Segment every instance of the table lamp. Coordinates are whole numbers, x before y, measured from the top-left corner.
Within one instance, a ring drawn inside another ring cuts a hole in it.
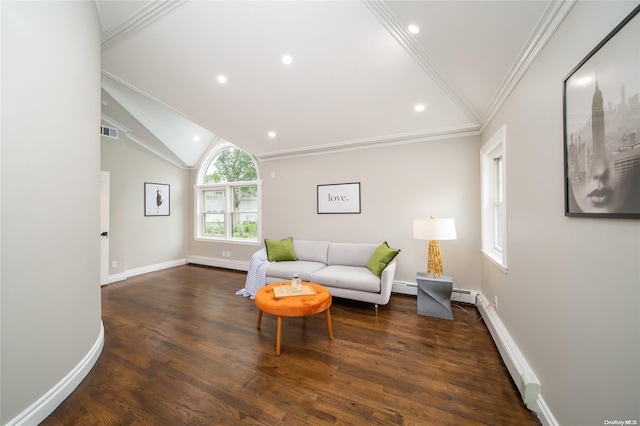
[[[436,219],[432,215],[431,219],[418,220],[414,220],[413,225],[413,235],[414,239],[429,240],[427,267],[426,271],[427,275],[432,274],[436,278],[442,276],[443,270],[442,261],[440,251],[439,240],[452,240],[457,238],[456,234],[454,218],[440,218]]]

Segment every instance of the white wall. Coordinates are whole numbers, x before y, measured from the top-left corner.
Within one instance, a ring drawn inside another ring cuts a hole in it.
[[[507,125],[508,275],[501,274],[487,259],[482,261],[482,290],[491,302],[496,294],[499,299],[498,314],[540,380],[543,398],[558,422],[563,425],[602,425],[607,420],[640,420],[640,224],[639,220],[569,218],[564,216],[562,94],[562,81],[575,66],[636,6],[638,2],[578,2],[557,32],[483,134],[484,142],[503,124]],[[637,55],[637,43],[632,50]]]
[[[2,128],[1,283],[1,318],[2,358],[0,386],[2,390],[0,423],[4,424],[21,414],[72,371],[95,345],[101,334],[101,319],[99,269],[99,135],[97,131],[100,121],[100,25],[95,4],[91,2],[4,2],[0,4],[2,12]]]
[[[278,239],[292,236],[296,239],[314,239],[341,242],[381,243],[386,240],[390,246],[402,250],[398,258],[396,280],[414,282],[416,271],[426,269],[428,241],[414,240],[412,236],[413,220],[430,217],[455,217],[458,236],[458,240],[441,242],[445,274],[452,275],[461,288],[479,289],[479,177],[478,137],[466,137],[374,148],[313,156],[261,162],[260,167],[263,178],[263,234],[265,238]],[[361,182],[361,214],[317,214],[317,184]]]
[[[479,255],[480,138],[469,137],[261,162],[259,166],[263,184],[262,238],[322,239],[336,241],[388,242],[401,250],[396,280],[414,281],[416,270],[423,269],[426,258],[426,243],[411,239],[411,221],[416,218],[452,216],[456,219],[459,240],[441,243],[446,270],[462,288],[481,289],[490,301],[499,296],[498,314],[541,382],[543,398],[560,424],[601,425],[607,420],[640,419],[640,316],[640,227],[637,220],[567,218],[563,216],[562,79],[638,2],[579,2],[484,132],[481,139],[487,141],[502,124],[507,125],[508,155],[508,221],[509,273],[505,275]],[[318,215],[316,211],[316,185],[359,181],[362,185],[362,213],[358,215]],[[256,247],[193,241],[193,213],[186,220],[190,255],[218,258],[222,249],[232,251],[232,260],[247,261]],[[193,205],[191,184],[188,205]],[[192,185],[195,172],[189,173]]]
[[[412,220],[431,216],[456,218],[458,240],[441,242],[445,273],[453,276],[456,284],[462,288],[480,290],[479,221],[479,137],[472,136],[339,152],[259,162],[258,166],[262,182],[262,238],[279,239],[292,236],[296,239],[311,239],[346,242],[381,243],[386,240],[391,246],[402,250],[398,260],[397,280],[415,283],[415,272],[426,268],[428,242],[412,239]],[[317,214],[317,184],[361,182],[361,214]],[[190,255],[217,259],[222,264],[226,261],[248,262],[251,255],[260,246],[192,241],[190,245]],[[232,259],[220,259],[222,249],[231,251]],[[188,231],[193,235],[193,219]],[[195,171],[190,178],[195,184]]]
[[[117,261],[117,268],[110,268],[110,275],[119,274],[126,274],[130,271],[185,259],[187,252],[187,212],[190,212],[188,183],[189,171],[179,168],[161,159],[125,137],[123,132],[119,132],[119,140],[103,137],[101,141],[102,151],[101,164],[102,170],[110,172],[111,181],[110,202],[110,261]],[[170,216],[144,216],[144,186],[145,182],[170,184]]]

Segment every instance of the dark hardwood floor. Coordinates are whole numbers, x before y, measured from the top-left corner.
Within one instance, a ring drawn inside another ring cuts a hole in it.
[[[372,305],[334,298],[331,310],[334,340],[328,339],[324,314],[303,318],[284,318],[281,356],[275,357],[276,318],[265,313],[260,331],[256,329],[257,310],[252,300],[234,294],[243,285],[247,273],[189,265],[135,277],[102,288],[102,298],[105,345],[99,360],[80,386],[41,424],[48,425],[208,425],[213,424],[310,425],[540,425],[537,417],[525,408],[475,307],[454,308],[454,322],[416,315],[416,297],[393,294],[389,304],[380,308],[379,317],[375,317]]]

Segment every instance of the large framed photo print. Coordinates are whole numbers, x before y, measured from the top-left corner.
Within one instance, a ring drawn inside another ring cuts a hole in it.
[[[583,59],[564,81],[563,88],[565,182],[565,216],[624,218],[640,218],[640,6],[638,6],[599,44]]]
[[[317,185],[317,208],[318,214],[358,214],[361,212],[360,193],[360,182],[356,183],[330,184]]]
[[[145,216],[170,216],[170,185],[166,184],[144,182],[144,198],[145,202],[144,211]]]

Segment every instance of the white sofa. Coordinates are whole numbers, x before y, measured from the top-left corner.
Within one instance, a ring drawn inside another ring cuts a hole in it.
[[[378,315],[378,305],[386,305],[389,301],[396,268],[395,258],[388,264],[379,277],[368,268],[367,263],[380,244],[346,243],[336,243],[323,241],[293,240],[293,247],[297,260],[273,262],[269,265],[266,271],[266,283],[272,283],[290,279],[297,273],[301,281],[308,281],[320,284],[329,289],[332,296],[371,303],[375,304],[375,314]]]

